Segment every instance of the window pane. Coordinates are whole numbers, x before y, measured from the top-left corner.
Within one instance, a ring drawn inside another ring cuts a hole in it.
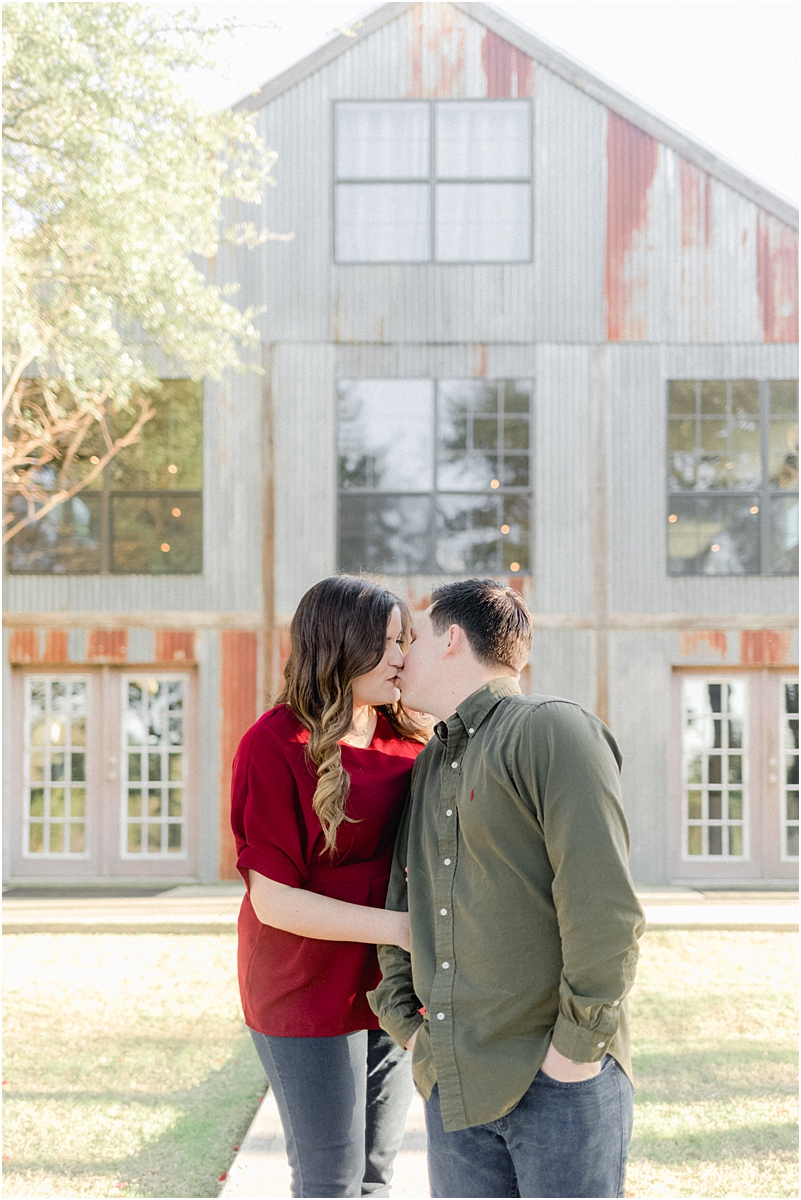
[[[798,381],[770,381],[770,407],[771,415],[780,415],[798,416]]]
[[[144,496],[114,495],[112,499],[112,570],[119,573],[173,574],[196,574],[202,572],[202,498],[198,495],[176,495]]]
[[[436,193],[436,257],[438,261],[461,262],[528,262],[531,257],[531,219],[530,184],[437,184]]]
[[[363,571],[392,574],[420,574],[434,569],[431,558],[431,537],[432,502],[430,496],[409,496],[344,494],[340,498],[340,543],[339,560],[340,570],[355,573]]]
[[[437,485],[439,489],[449,491],[489,491],[493,480],[499,480],[499,461],[497,450],[500,435],[499,414],[501,390],[498,384],[480,380],[443,380],[438,384],[437,399]]]
[[[41,519],[14,536],[7,546],[7,566],[10,573],[53,574],[98,573],[102,567],[100,540],[101,514],[101,497],[94,493],[83,492],[58,506]],[[10,505],[11,511],[20,516],[26,511],[24,503],[17,497],[13,497]]]
[[[376,262],[421,262],[430,260],[430,241],[429,186],[425,184],[338,184],[337,189],[336,222],[336,260],[341,263]]]
[[[734,415],[747,414],[758,416],[760,411],[759,396],[759,383],[755,380],[737,380],[731,382],[731,410]]]
[[[501,516],[500,509],[500,497],[453,496],[439,496],[437,520],[437,556],[439,569],[452,573],[494,572],[500,569]]]
[[[189,380],[165,380],[149,395],[156,415],[143,426],[139,442],[122,450],[109,466],[112,489],[125,491],[140,490],[196,490],[202,488],[203,410],[202,384]],[[130,413],[123,411],[113,416],[113,427],[116,435],[126,431],[134,422],[137,413],[132,409]]]
[[[669,386],[669,411],[671,415],[681,414],[696,415],[696,381],[670,381]]]
[[[668,536],[668,573],[672,575],[738,575],[759,573],[759,543],[758,496],[718,497],[684,497],[673,495],[669,499]]]
[[[799,527],[798,496],[793,497],[772,497],[770,503],[770,571],[775,574],[797,575],[799,570],[799,554],[798,539]]]
[[[771,418],[769,429],[769,478],[772,486],[797,491],[798,487],[798,421],[794,419]]]
[[[431,380],[364,380],[339,384],[339,484],[342,489],[363,487],[396,491],[430,491],[433,485],[433,414],[434,388]]]
[[[439,178],[466,179],[504,179],[529,177],[531,170],[531,142],[530,105],[525,101],[438,102],[435,107],[436,135],[436,173]]]
[[[427,179],[429,174],[429,105],[425,103],[337,103],[336,108],[336,170],[338,179]]]
[[[700,410],[703,415],[725,415],[727,411],[727,386],[726,381],[702,381],[700,386],[701,400]]]

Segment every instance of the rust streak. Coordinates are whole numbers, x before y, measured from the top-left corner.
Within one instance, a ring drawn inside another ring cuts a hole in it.
[[[42,661],[48,663],[56,663],[60,664],[68,662],[68,634],[66,630],[51,629],[46,631],[44,653]]]
[[[488,373],[488,348],[486,344],[474,344],[474,358],[473,373],[474,377],[486,377]]]
[[[482,63],[487,85],[487,98],[518,98],[529,97],[533,94],[534,74],[534,64],[530,57],[492,31],[487,31],[482,41]]]
[[[157,630],[155,637],[155,661],[160,662],[185,661],[190,662],[195,661],[195,636],[193,631],[181,630]]]
[[[706,648],[707,652],[725,658],[727,647],[727,640],[726,633],[721,630],[682,631],[679,636],[679,653],[681,657],[696,658],[703,654],[702,643]]]
[[[220,879],[238,879],[236,865],[236,849],[230,825],[230,793],[232,764],[240,739],[257,717],[257,635],[253,632],[237,630],[224,630],[220,638],[220,695],[221,719],[220,799],[219,822],[220,835],[218,867]]]
[[[413,98],[423,98],[423,3],[414,4],[411,14],[411,35],[409,47],[409,63],[411,71],[411,81],[409,95]]]
[[[37,629],[15,629],[10,635],[8,651],[8,661],[13,664],[25,664],[39,661],[39,634]]]
[[[127,658],[128,644],[128,631],[117,629],[95,629],[90,632],[87,656],[88,661],[125,662]]]
[[[740,635],[740,657],[742,665],[770,665],[789,664],[792,641],[792,635],[789,631],[783,632],[768,630],[742,631]]]
[[[792,343],[798,341],[798,237],[791,229],[766,213],[759,212],[757,218],[757,280],[764,341],[768,343]]]
[[[650,191],[658,163],[658,144],[656,140],[615,113],[608,112],[607,155],[608,170],[605,287],[607,338],[611,341],[644,340],[648,331],[644,302],[648,282],[643,265],[634,261],[635,246],[647,226]]]

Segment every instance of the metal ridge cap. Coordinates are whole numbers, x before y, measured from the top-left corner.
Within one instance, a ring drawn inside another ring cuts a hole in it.
[[[799,209],[790,200],[754,178],[731,161],[636,98],[557,46],[522,26],[511,16],[492,4],[451,0],[456,8],[531,55],[541,65],[642,129],[703,170],[795,229],[799,229]]]
[[[230,106],[233,111],[256,111],[318,70],[327,65],[351,48],[361,39],[372,34],[401,15],[414,5],[410,3],[385,3],[367,10],[362,20],[362,26],[353,37],[341,33],[324,42],[316,49],[271,79],[267,80],[261,87]]]

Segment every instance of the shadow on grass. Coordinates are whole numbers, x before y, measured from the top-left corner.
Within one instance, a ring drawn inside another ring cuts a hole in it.
[[[120,1091],[41,1093],[16,1093],[14,1098],[70,1100],[78,1110],[82,1102],[155,1106],[167,1104],[183,1113],[162,1135],[146,1143],[135,1155],[74,1163],[17,1160],[4,1164],[5,1195],[14,1196],[14,1176],[34,1172],[48,1175],[59,1184],[50,1194],[69,1194],[70,1183],[77,1188],[82,1180],[111,1175],[124,1187],[115,1190],[116,1195],[148,1197],[217,1197],[221,1186],[219,1176],[228,1169],[258,1105],[252,1062],[229,1062],[192,1088],[159,1094]]]
[[[673,1050],[634,1050],[633,1057],[637,1102],[676,1103],[711,1099],[760,1098],[795,1095],[797,1086],[797,1060],[793,1049],[788,1046],[773,1047],[747,1040],[708,1045],[703,1048],[689,1047]]]
[[[697,1162],[725,1162],[733,1159],[746,1158],[757,1161],[764,1157],[796,1152],[798,1141],[797,1127],[793,1121],[737,1126],[722,1130],[698,1130],[685,1133],[672,1131],[665,1134],[637,1134],[635,1121],[635,1135],[632,1141],[630,1155],[632,1161],[643,1159],[665,1166],[679,1167]]]

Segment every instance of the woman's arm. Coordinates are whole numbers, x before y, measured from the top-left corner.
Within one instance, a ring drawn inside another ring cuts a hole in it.
[[[281,884],[249,869],[251,903],[259,920],[264,924],[303,936],[321,940],[344,941],[396,945],[410,951],[409,919],[407,913],[374,908],[337,900],[302,889]]]

